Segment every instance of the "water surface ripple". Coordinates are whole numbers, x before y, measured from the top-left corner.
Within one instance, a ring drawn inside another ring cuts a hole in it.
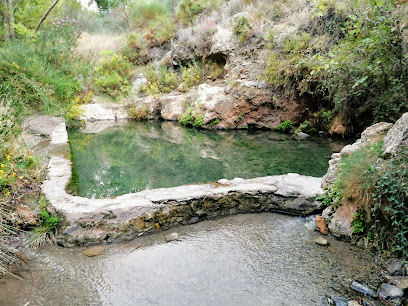
[[[105,252],[100,257],[88,258],[82,254],[83,248],[65,249],[58,247],[45,248],[30,261],[31,273],[22,272],[25,281],[11,280],[0,286],[0,304],[9,305],[58,305],[327,305],[326,296],[332,294],[350,295],[348,288],[352,281],[374,281],[380,277],[372,255],[346,243],[327,237],[331,244],[328,248],[316,245],[313,240],[320,235],[316,232],[311,233],[304,227],[305,219],[269,213],[240,215],[185,226],[135,239],[127,243],[116,243],[106,246]],[[164,243],[164,235],[173,231],[179,232],[181,240]]]

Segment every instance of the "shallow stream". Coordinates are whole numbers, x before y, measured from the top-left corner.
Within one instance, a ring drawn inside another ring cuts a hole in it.
[[[81,253],[85,248],[66,249],[56,246],[43,248],[39,254],[32,253],[28,271],[24,265],[19,273],[24,279],[18,280],[8,277],[6,284],[0,284],[0,305],[200,305],[327,305],[326,295],[352,295],[348,288],[353,280],[376,282],[379,272],[371,254],[328,236],[330,247],[323,247],[315,244],[313,240],[321,234],[310,232],[305,228],[305,219],[269,213],[240,215],[176,228],[171,230],[140,237],[126,243],[115,243],[106,246],[105,252],[99,257],[88,258]],[[180,235],[180,240],[166,243],[163,236],[176,230]]]

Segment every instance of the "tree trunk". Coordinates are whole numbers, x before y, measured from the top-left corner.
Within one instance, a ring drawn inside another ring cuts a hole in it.
[[[3,9],[1,13],[2,13],[2,19],[4,31],[3,34],[3,39],[4,41],[8,41],[10,38],[9,27],[8,8],[8,0],[2,0],[2,3]]]
[[[44,14],[38,23],[35,29],[35,31],[36,33],[39,29],[41,25],[47,17],[48,15],[51,11],[57,4],[59,1],[60,0],[55,0],[55,1]]]
[[[10,38],[14,38],[15,36],[14,19],[14,13],[13,0],[8,0],[8,14],[9,20],[8,18],[9,26],[9,32]]]

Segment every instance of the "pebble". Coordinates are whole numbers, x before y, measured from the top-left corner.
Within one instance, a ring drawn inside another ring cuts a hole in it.
[[[318,237],[320,238],[316,238],[314,241],[316,244],[324,246],[328,246],[329,244],[327,240],[322,237]]]
[[[179,234],[175,232],[170,234],[169,234],[165,236],[165,240],[168,242],[176,240],[179,238]]]
[[[83,251],[83,254],[89,257],[93,257],[101,255],[104,251],[106,249],[102,246],[96,246],[94,247],[88,248],[87,250]]]

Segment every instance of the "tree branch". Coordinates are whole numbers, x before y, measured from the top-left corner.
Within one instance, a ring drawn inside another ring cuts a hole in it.
[[[59,1],[60,0],[56,0],[49,8],[44,14],[38,23],[35,29],[35,32],[36,34],[39,29],[41,25],[47,17],[48,15],[51,11],[57,4]]]

